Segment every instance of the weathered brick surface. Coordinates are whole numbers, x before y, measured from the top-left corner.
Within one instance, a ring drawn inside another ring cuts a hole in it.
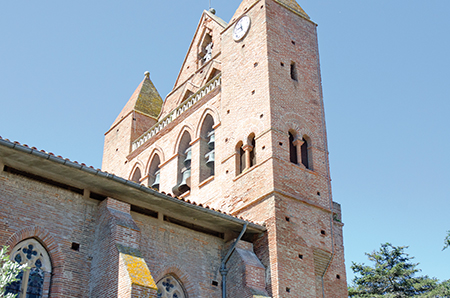
[[[177,148],[180,137],[186,130],[190,133],[192,142],[191,189],[186,195],[190,200],[229,212],[257,222],[264,222],[269,230],[266,235],[255,241],[255,250],[262,263],[267,269],[266,289],[274,297],[321,297],[323,292],[332,297],[346,297],[346,278],[343,255],[342,224],[334,220],[330,184],[326,133],[318,51],[316,26],[294,3],[281,1],[293,10],[273,0],[255,1],[242,1],[231,22],[237,21],[244,13],[251,18],[251,27],[244,39],[237,42],[232,39],[233,23],[220,33],[220,43],[217,38],[217,30],[211,30],[216,51],[214,59],[200,68],[194,58],[195,49],[191,48],[174,90],[166,100],[163,112],[167,113],[179,103],[186,86],[195,81],[205,83],[199,73],[219,60],[222,74],[220,92],[215,96],[202,100],[135,152],[128,156],[130,162],[119,170],[122,176],[127,177],[138,166],[145,174],[155,153],[161,155],[161,191],[170,192],[177,183],[177,174],[178,163]],[[215,176],[202,183],[200,172],[202,160],[200,133],[205,113],[209,113],[213,117],[215,126]],[[308,143],[309,168],[289,161],[289,131],[299,140],[306,139]],[[249,138],[255,135],[255,147],[256,165],[239,173],[238,144],[251,145]],[[202,18],[193,44],[198,44],[204,31],[211,23]],[[295,75],[291,75],[291,66],[295,71]]]
[[[181,195],[191,201],[218,209],[265,225],[268,231],[251,239],[252,244],[241,242],[229,261],[228,297],[251,297],[256,294],[278,297],[347,297],[340,207],[332,201],[316,27],[290,0],[244,0],[228,26],[204,12],[174,88],[166,99],[160,118],[168,114],[184,100],[187,94],[195,93],[220,71],[222,84],[200,100],[133,152],[131,142],[153,124],[153,120],[132,110],[106,133],[102,169],[131,180],[137,168],[141,173],[140,183],[148,186],[151,182],[151,164],[157,154],[160,161],[160,190],[169,194],[180,181],[180,166],[183,162],[179,147],[183,134],[189,133],[192,147],[190,191]],[[110,198],[98,202],[81,195],[26,178],[0,171],[0,244],[15,245],[22,240],[32,237],[37,239],[48,249],[53,265],[51,293],[56,297],[155,297],[156,291],[153,285],[169,273],[181,281],[189,297],[220,297],[220,263],[235,235],[225,233],[226,240],[173,224],[164,219],[164,215],[181,216],[169,210],[160,211],[157,218],[132,211],[129,204]],[[204,165],[206,148],[205,119],[213,119],[215,134],[215,175],[207,178]],[[290,162],[289,131],[300,141],[304,138],[308,143],[309,168]],[[237,42],[232,39],[234,24],[243,13],[251,17],[251,27],[245,38]],[[213,60],[203,63],[197,59],[206,33],[211,34],[213,43]],[[240,146],[256,155],[254,164],[240,172]],[[80,243],[80,251],[70,250],[71,242]],[[147,272],[154,280],[146,279],[138,272]],[[296,75],[291,75],[291,67],[294,63]]]
[[[91,264],[91,245],[94,241],[95,215],[97,208],[97,201],[87,200],[80,195],[19,176],[4,172],[0,172],[0,220],[2,228],[2,236],[0,240],[0,245],[8,245],[12,248],[21,241],[30,238],[35,238],[42,243],[49,253],[53,267],[52,287],[51,292],[52,297],[88,297],[90,268]],[[80,251],[75,251],[71,249],[71,242],[80,243]]]
[[[219,270],[222,250],[224,243],[222,239],[197,232],[153,218],[136,213],[131,213],[142,234],[140,248],[156,281],[160,280],[167,274],[171,274],[175,276],[182,282],[189,297],[220,297],[220,287],[212,285],[212,281],[221,281]]]

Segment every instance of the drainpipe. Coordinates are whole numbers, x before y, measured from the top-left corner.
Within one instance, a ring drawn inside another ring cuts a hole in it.
[[[240,234],[224,258],[221,263],[220,272],[222,276],[222,298],[226,298],[226,278],[228,271],[227,267],[226,269],[226,264],[230,258],[232,253],[233,253],[238,242],[239,241],[240,241],[246,230],[249,223],[245,223],[242,230]]]

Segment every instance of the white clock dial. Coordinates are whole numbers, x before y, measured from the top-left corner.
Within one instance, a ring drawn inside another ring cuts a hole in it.
[[[250,27],[250,18],[247,16],[243,16],[243,17],[239,19],[235,25],[233,32],[233,39],[236,41],[238,41],[244,38]]]

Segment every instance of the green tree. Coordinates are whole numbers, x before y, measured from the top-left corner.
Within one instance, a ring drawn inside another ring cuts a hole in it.
[[[349,287],[349,297],[366,298],[375,298],[380,297],[391,298],[414,297],[447,297],[441,295],[437,292],[440,288],[438,280],[427,276],[414,276],[421,270],[417,268],[418,263],[411,263],[412,258],[405,252],[406,246],[394,246],[389,243],[381,245],[380,249],[371,253],[366,253],[370,261],[375,262],[373,267],[362,264],[357,264],[353,262],[351,268],[355,274],[353,285]],[[437,293],[433,296],[427,296],[432,295],[433,291]]]
[[[15,262],[10,260],[7,251],[8,247],[3,246],[0,250],[0,298],[12,298],[16,296],[16,294],[4,294],[6,286],[11,283],[17,280],[16,278],[20,271],[26,268],[26,265],[21,265]]]
[[[444,245],[443,250],[444,250],[450,246],[450,229],[448,232],[447,230],[447,234],[446,237],[444,241],[445,242]]]

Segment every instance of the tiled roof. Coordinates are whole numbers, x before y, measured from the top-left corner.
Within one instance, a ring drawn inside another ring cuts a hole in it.
[[[163,101],[160,95],[151,80],[148,72],[146,72],[144,79],[139,85],[134,92],[114,122],[112,126],[114,126],[129,114],[133,110],[144,114],[157,119],[160,113],[163,103]]]
[[[275,0],[275,1],[288,7],[298,12],[302,15],[309,19],[309,17],[307,14],[297,2],[296,0]]]
[[[96,169],[92,166],[87,166],[86,164],[77,162],[78,161],[72,161],[59,155],[55,155],[54,153],[43,150],[39,150],[35,147],[29,147],[28,145],[15,141],[11,141],[5,138],[5,139],[0,136],[0,146],[3,146],[17,149],[22,152],[32,154],[34,151],[37,156],[51,160],[58,159],[60,164],[71,165],[72,167],[77,164],[77,168],[81,170],[88,168],[87,172],[93,173],[93,169],[98,176],[112,177],[116,178],[114,180],[125,180],[127,185],[133,185],[137,188],[143,188],[152,189],[153,191],[168,197],[177,199],[191,205],[203,208],[209,210],[251,223],[258,225],[262,225],[262,223],[257,223],[245,219],[217,209],[215,209],[205,204],[199,204],[193,201],[180,197],[174,195],[170,193],[161,192],[156,189],[139,184],[132,181],[121,178],[107,172],[104,172],[100,169]]]

